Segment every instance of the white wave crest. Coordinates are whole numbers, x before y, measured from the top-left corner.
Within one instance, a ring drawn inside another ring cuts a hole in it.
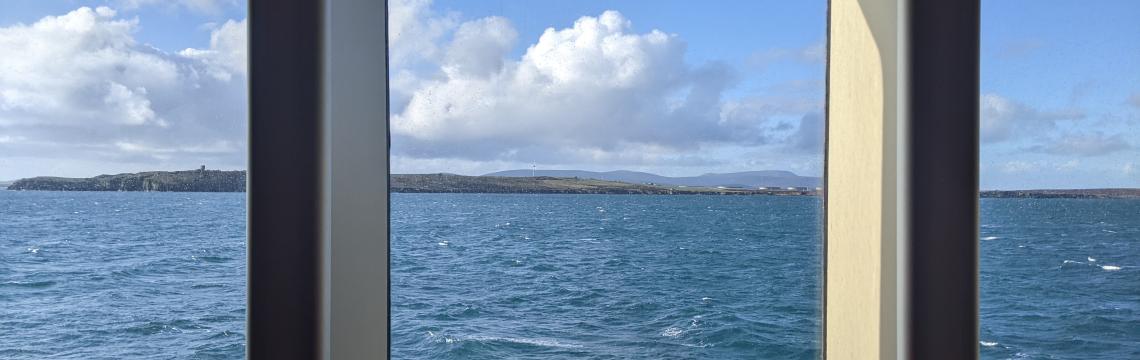
[[[480,335],[470,336],[449,336],[428,331],[427,337],[436,341],[442,342],[450,344],[465,341],[488,342],[501,342],[539,346],[546,347],[569,348],[577,348],[582,345],[563,343],[555,340],[545,339],[535,339],[507,337],[485,336]]]
[[[504,342],[537,346],[564,348],[576,348],[581,347],[580,345],[563,343],[558,341],[547,339],[536,339],[522,338],[504,337],[482,336],[471,336],[464,339],[469,340],[487,342]]]
[[[680,336],[683,332],[683,330],[677,327],[670,327],[666,329],[661,333],[661,336],[670,337],[675,337]]]
[[[1105,265],[1100,267],[1106,271],[1117,271],[1121,270],[1121,266]]]

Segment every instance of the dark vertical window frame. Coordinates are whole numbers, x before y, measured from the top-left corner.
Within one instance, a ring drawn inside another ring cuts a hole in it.
[[[907,92],[905,137],[906,159],[905,186],[906,240],[906,298],[907,357],[914,359],[970,359],[978,357],[978,204],[980,13],[980,1],[930,1],[910,0],[905,8],[907,70],[905,87]]]
[[[287,0],[250,0],[248,29],[249,49],[249,117],[248,242],[247,359],[314,359],[320,357],[322,326],[321,302],[322,230],[321,219],[324,208],[321,195],[323,177],[322,144],[322,51],[323,1]]]

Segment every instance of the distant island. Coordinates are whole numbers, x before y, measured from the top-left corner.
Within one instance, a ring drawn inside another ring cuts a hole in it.
[[[234,171],[206,170],[204,166],[198,170],[178,171],[158,171],[99,176],[87,178],[38,177],[16,180],[7,186],[7,190],[70,191],[99,191],[184,192],[246,192],[246,171]]]
[[[1118,188],[1114,189],[1050,189],[1028,190],[988,190],[980,192],[980,197],[985,198],[1140,198],[1140,189],[1132,188]]]
[[[578,170],[543,170],[521,169],[489,173],[482,176],[511,177],[534,177],[539,176],[565,178],[579,178],[615,181],[636,184],[648,184],[699,187],[725,187],[757,189],[763,187],[799,187],[814,188],[822,186],[822,181],[821,177],[801,176],[788,171],[776,170],[768,170],[722,173],[708,173],[697,176],[671,177],[649,173],[623,170],[603,172],[598,172]]]
[[[799,187],[768,188],[712,187],[678,186],[647,183],[640,184],[625,182],[587,178],[542,176],[528,177],[494,176],[467,176],[451,174],[393,174],[390,178],[390,191],[396,193],[519,193],[542,194],[638,194],[663,195],[817,195],[815,188]]]

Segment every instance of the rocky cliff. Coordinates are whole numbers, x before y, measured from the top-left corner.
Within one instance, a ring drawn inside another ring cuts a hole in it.
[[[17,180],[8,186],[8,190],[72,191],[150,191],[173,192],[246,192],[246,171],[200,170],[166,172],[160,171],[97,176],[89,178],[38,177]]]

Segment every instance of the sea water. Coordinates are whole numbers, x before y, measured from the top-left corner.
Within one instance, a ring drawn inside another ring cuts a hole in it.
[[[397,359],[702,358],[817,358],[820,330],[820,200],[815,197],[563,195],[392,194],[392,356]],[[0,359],[192,358],[242,358],[244,354],[245,274],[245,194],[24,192],[0,191]],[[981,356],[986,359],[1024,358],[1035,359],[1140,358],[1140,200],[983,199],[981,203]]]
[[[813,197],[739,196],[394,194],[392,198],[391,281],[393,359],[695,358],[817,358],[820,329],[820,198]]]
[[[233,193],[23,192],[0,190],[0,359],[134,359],[209,358],[240,359],[244,354],[246,260],[245,195]]]
[[[980,258],[980,344],[982,359],[1140,359],[1140,199],[981,199]]]

